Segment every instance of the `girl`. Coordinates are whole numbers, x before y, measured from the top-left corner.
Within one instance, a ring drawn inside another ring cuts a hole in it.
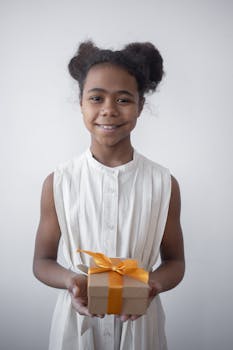
[[[43,283],[61,290],[53,317],[50,339],[50,350],[117,350],[161,350],[167,349],[164,328],[164,316],[159,294],[174,287],[182,280],[184,272],[184,258],[182,232],[180,222],[180,197],[178,183],[168,170],[138,153],[131,144],[131,133],[143,108],[146,92],[155,91],[163,75],[163,60],[158,50],[150,43],[132,43],[120,51],[103,50],[96,47],[92,42],[88,41],[81,44],[76,55],[69,62],[69,73],[79,84],[81,109],[85,125],[91,136],[90,148],[83,154],[61,165],[45,179],[42,190],[41,207],[41,216],[36,239],[34,261],[34,274]],[[149,273],[150,294],[148,300],[148,308],[145,315],[92,315],[87,310],[87,279],[76,266],[82,264],[89,265],[89,256],[76,253],[77,248],[101,252],[112,257],[117,256],[137,259]],[[62,238],[65,257],[69,266],[65,268],[57,262],[57,255],[60,238]],[[161,262],[159,267],[155,267],[160,252]]]

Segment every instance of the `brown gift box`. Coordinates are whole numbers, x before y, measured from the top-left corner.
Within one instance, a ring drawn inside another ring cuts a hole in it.
[[[149,285],[126,275],[122,276],[122,309],[120,314],[131,315],[141,315],[145,313],[148,305]],[[88,309],[90,313],[97,314],[106,314],[108,307],[109,280],[109,272],[102,272],[98,273],[88,274]],[[91,260],[91,267],[96,266],[92,258]]]

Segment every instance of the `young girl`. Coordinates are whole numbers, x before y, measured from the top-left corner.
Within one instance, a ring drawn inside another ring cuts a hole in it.
[[[155,91],[163,75],[163,62],[159,51],[150,43],[131,43],[121,51],[101,50],[89,41],[81,44],[77,53],[69,62],[69,70],[72,77],[78,81],[80,92],[80,104],[85,125],[91,136],[90,148],[83,154],[61,165],[45,179],[42,190],[41,207],[41,216],[36,239],[34,261],[34,274],[43,283],[61,290],[53,317],[50,339],[50,350],[117,350],[167,350],[164,328],[164,315],[158,294],[175,287],[182,279],[184,272],[184,258],[182,232],[180,224],[180,198],[178,182],[170,175],[169,170],[139,154],[131,144],[131,134],[143,108],[146,92]],[[78,270],[77,265],[82,264],[89,265],[89,255],[77,253],[77,248],[103,253],[111,257],[124,257],[137,259],[143,268],[149,271],[149,279],[150,293],[148,299],[148,308],[145,315],[92,315],[87,310],[87,277]],[[65,257],[69,268],[62,267],[57,261],[57,255],[60,238],[62,238]],[[159,267],[155,267],[160,252],[161,262]]]

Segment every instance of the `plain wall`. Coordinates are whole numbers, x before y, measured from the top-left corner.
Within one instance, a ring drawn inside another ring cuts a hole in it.
[[[1,162],[0,183],[0,265],[1,269],[0,328],[0,350],[43,350],[47,348],[50,323],[58,291],[39,283],[32,275],[32,261],[35,236],[39,218],[39,206],[42,181],[61,162],[69,159],[85,150],[89,144],[89,136],[84,128],[79,109],[77,86],[68,75],[67,64],[80,42],[90,37],[100,46],[118,49],[130,41],[152,41],[160,50],[164,59],[166,75],[156,94],[150,96],[133,135],[133,142],[136,149],[148,157],[168,167],[179,181],[182,195],[182,223],[184,234],[187,265],[185,279],[177,288],[162,295],[167,320],[166,324],[169,350],[228,350],[232,348],[233,340],[232,325],[233,321],[232,244],[233,211],[232,122],[233,101],[232,97],[233,81],[233,1],[180,0],[170,1],[101,0],[97,1],[52,0],[28,1],[1,0],[0,5],[0,101],[0,157]]]

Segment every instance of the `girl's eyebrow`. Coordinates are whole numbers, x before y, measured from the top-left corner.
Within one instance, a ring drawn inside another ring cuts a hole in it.
[[[106,94],[107,90],[104,90],[106,89],[95,87],[97,88],[93,88],[89,90],[88,89],[88,93],[93,92],[105,92]],[[134,97],[134,95],[130,92],[127,90],[119,90],[117,91],[116,92],[116,93],[130,95],[128,96]]]

